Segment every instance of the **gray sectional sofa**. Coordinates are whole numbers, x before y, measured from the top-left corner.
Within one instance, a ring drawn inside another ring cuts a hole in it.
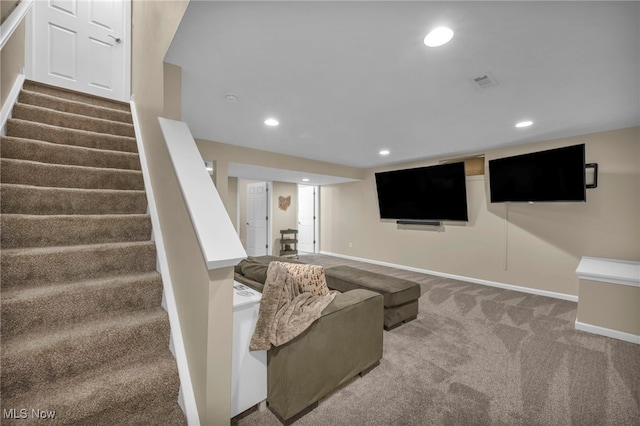
[[[376,366],[382,357],[383,341],[383,297],[378,293],[364,289],[357,289],[338,294],[322,313],[321,317],[299,336],[285,344],[271,349],[267,352],[267,400],[270,410],[285,424],[291,423],[317,406],[318,401],[355,376],[364,374]],[[262,256],[243,260],[235,267],[235,280],[251,287],[258,291],[262,291],[266,277],[267,265],[274,260],[282,261],[285,259],[269,256]]]

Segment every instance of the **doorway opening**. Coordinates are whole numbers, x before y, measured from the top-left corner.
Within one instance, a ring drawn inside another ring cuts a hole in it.
[[[270,228],[269,202],[270,184],[267,182],[249,182],[246,187],[246,245],[245,250],[249,256],[261,256],[269,254]]]
[[[317,253],[319,246],[319,188],[316,186],[302,185],[298,185],[298,250],[301,254],[310,253]]]

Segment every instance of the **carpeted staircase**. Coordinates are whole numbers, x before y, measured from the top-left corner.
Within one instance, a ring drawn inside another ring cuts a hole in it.
[[[176,425],[187,424],[178,403],[179,382],[175,360],[169,349],[169,320],[162,306],[162,280],[156,269],[156,250],[151,238],[151,226],[130,111],[128,105],[27,81],[7,125],[7,137],[2,137],[0,146],[1,326],[1,424],[44,424],[37,416],[49,416],[55,411],[55,424],[110,425]]]

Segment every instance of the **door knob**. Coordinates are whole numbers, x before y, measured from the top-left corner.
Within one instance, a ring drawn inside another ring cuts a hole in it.
[[[121,39],[119,38],[117,38],[112,35],[107,35],[110,37],[117,43],[121,43]]]

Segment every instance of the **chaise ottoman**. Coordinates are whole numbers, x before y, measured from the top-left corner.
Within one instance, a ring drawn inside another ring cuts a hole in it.
[[[351,267],[344,265],[324,269],[328,288],[342,292],[360,288],[371,290],[382,294],[384,299],[384,329],[390,330],[417,317],[418,311],[418,299],[420,295],[420,287],[417,283],[403,279],[380,274]]]

